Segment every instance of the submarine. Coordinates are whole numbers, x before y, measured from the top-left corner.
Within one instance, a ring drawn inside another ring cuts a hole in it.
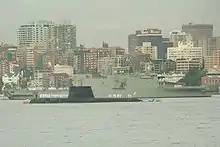
[[[44,103],[101,103],[118,102],[142,102],[143,100],[139,98],[130,98],[126,97],[122,98],[111,98],[107,97],[99,98],[95,98],[93,91],[91,87],[92,86],[70,86],[69,89],[68,96],[66,97],[59,97],[50,95],[42,97],[36,96],[36,98],[30,100],[29,104]]]

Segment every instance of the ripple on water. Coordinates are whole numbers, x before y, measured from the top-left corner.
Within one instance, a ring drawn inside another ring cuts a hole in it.
[[[67,140],[62,142],[65,144],[70,144],[74,143],[70,140]]]
[[[53,132],[49,131],[41,131],[38,133],[43,134],[51,134]]]

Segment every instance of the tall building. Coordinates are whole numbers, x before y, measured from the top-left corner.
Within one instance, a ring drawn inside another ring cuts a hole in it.
[[[59,24],[55,26],[55,30],[56,44],[57,49],[66,51],[67,50],[76,50],[76,26],[71,24],[71,22],[66,22],[68,23]]]
[[[166,46],[164,46],[163,42],[162,31],[158,29],[148,29],[144,30],[137,30],[135,34],[129,35],[128,43],[129,47],[128,47],[130,52],[134,50],[138,46],[143,46],[143,42],[151,42],[152,46],[156,46],[158,50],[157,51],[157,58],[160,59],[165,59],[166,57]]]
[[[211,70],[216,69],[220,69],[220,50],[215,50],[217,51],[213,51],[213,54],[209,56],[205,56],[204,59],[204,68],[205,70],[210,72]]]
[[[206,55],[207,45],[207,39],[213,36],[213,25],[211,24],[196,24],[188,23],[190,24],[182,25],[182,31],[188,33],[192,35],[194,44],[196,46],[202,47],[202,51],[204,56]]]
[[[173,47],[173,42],[169,41],[163,41],[164,55],[164,59],[167,59],[167,50],[169,47]]]
[[[143,46],[140,46],[136,47],[136,50],[146,55],[148,55],[149,59],[154,60],[158,59],[157,58],[157,46],[153,46],[152,47],[151,42],[145,42],[144,41]]]
[[[194,37],[193,38],[194,41],[201,40],[209,38],[213,36],[213,25],[211,24],[196,24],[188,23],[190,24],[186,24],[182,25],[182,31],[190,34]]]
[[[54,23],[51,21],[36,21],[38,22],[33,22],[28,24],[22,25],[19,27],[17,35],[17,39],[19,48],[26,47],[27,47],[32,44],[37,42],[43,44],[47,50],[53,50],[55,47],[55,41]]]
[[[134,34],[132,34],[128,36],[128,53],[132,54],[134,52],[137,45],[137,36]]]
[[[212,38],[208,38],[207,45],[206,55],[209,56],[210,56],[214,53],[213,52],[220,50],[220,37],[210,37]]]
[[[62,55],[61,59],[67,59],[64,55],[68,54],[72,51],[76,49],[76,26],[72,25],[71,22],[65,22],[62,24],[55,24],[54,22],[50,21],[37,21],[25,25],[21,25],[18,30],[17,38],[18,40],[19,50],[23,48],[24,52],[19,52],[19,56],[23,57],[25,56],[27,61],[23,66],[24,68],[27,64],[28,67],[42,67],[39,69],[44,69],[44,65],[49,63],[49,62],[53,63],[49,60],[49,58],[45,58],[48,53],[54,54],[56,50],[58,55],[58,56]],[[18,58],[20,62],[22,60]],[[50,60],[54,60],[55,59],[50,59]]]
[[[153,46],[156,46],[158,50],[157,51],[157,58],[159,59],[163,59],[165,55],[164,56],[164,51],[163,44],[162,31],[157,29],[148,29],[146,30],[140,30],[136,31],[137,41],[137,46],[142,46],[143,44],[143,42],[151,42],[152,47]]]

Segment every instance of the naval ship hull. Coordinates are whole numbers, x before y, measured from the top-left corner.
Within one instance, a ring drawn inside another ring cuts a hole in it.
[[[138,98],[95,98],[79,99],[63,98],[42,98],[38,99],[33,99],[29,102],[34,104],[39,103],[101,103],[118,102],[141,102],[142,100]]]

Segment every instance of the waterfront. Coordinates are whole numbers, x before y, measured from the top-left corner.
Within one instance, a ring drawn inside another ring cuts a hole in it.
[[[192,99],[164,99],[159,103],[130,103],[76,104],[55,104],[33,105],[22,105],[20,101],[0,101],[0,113],[1,117],[0,126],[0,146],[21,147],[70,147],[74,146],[83,147],[102,147],[100,146],[111,147],[115,146],[122,147],[144,147],[148,146],[153,147],[208,147],[220,147],[220,99],[214,99],[210,98],[202,99]]]

